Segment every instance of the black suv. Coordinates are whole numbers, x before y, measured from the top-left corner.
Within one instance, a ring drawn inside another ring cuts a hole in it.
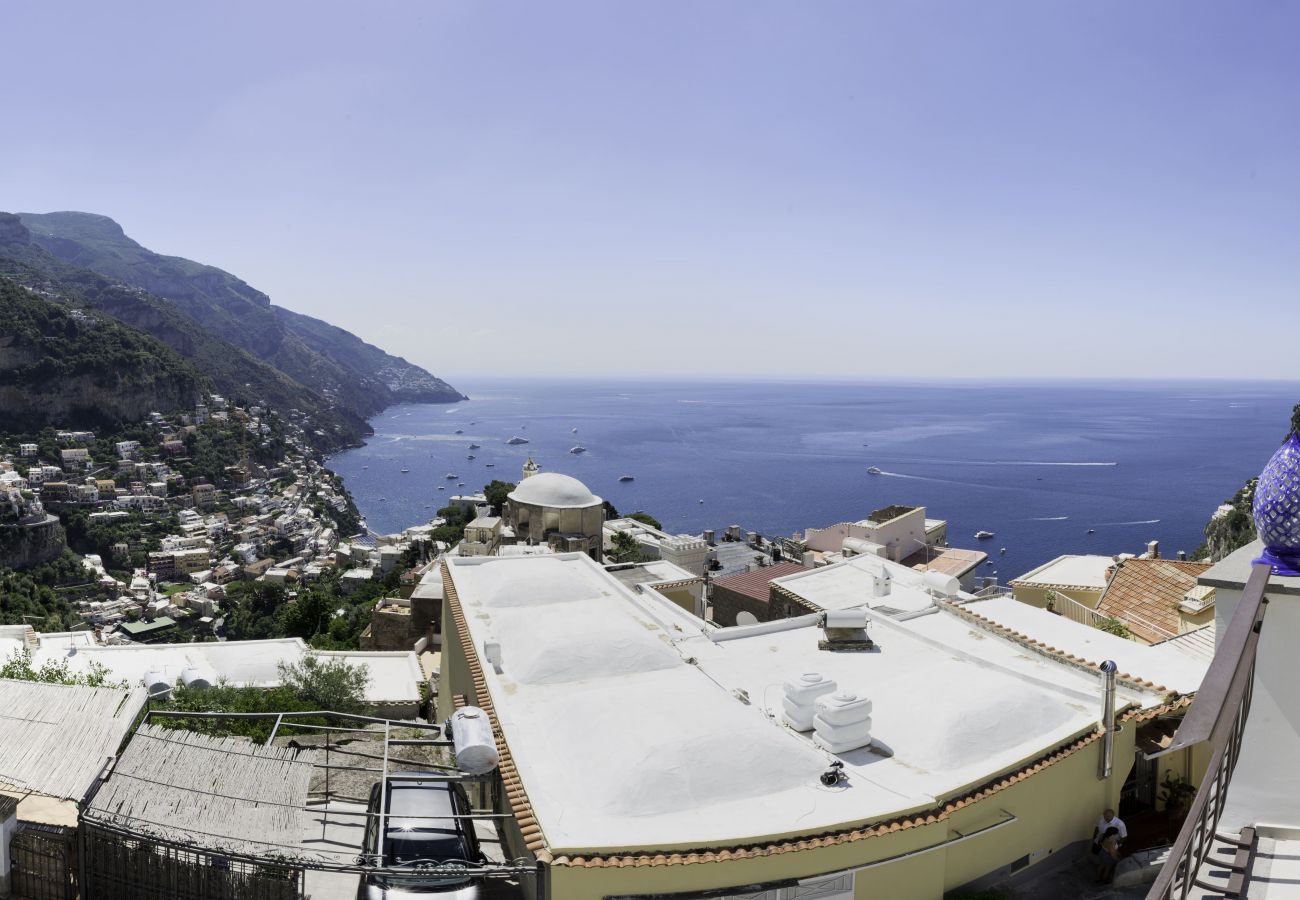
[[[454,818],[470,814],[471,807],[462,785],[448,781],[434,773],[404,773],[399,777],[376,783],[370,793],[363,853],[373,864],[385,870],[363,876],[357,900],[391,900],[436,894],[440,900],[477,900],[483,896],[480,892],[481,879],[474,872],[485,861],[471,820]],[[383,831],[382,859],[377,857],[381,827]],[[388,813],[384,820],[377,813]]]

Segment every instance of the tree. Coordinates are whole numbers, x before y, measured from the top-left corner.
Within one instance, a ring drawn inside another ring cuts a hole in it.
[[[626,517],[643,523],[662,531],[663,527],[659,520],[644,511],[638,511],[628,514]]]
[[[627,562],[640,561],[641,553],[637,540],[630,534],[621,531],[614,533],[611,539],[610,559],[615,562]]]
[[[314,653],[309,653],[296,662],[288,663],[281,661],[278,668],[283,686],[317,709],[345,713],[361,713],[366,709],[365,690],[370,678],[369,671],[365,664],[354,666],[339,657],[323,658]]]
[[[0,679],[22,680],[45,683],[97,687],[112,687],[127,689],[130,685],[125,681],[109,681],[109,668],[97,662],[91,662],[86,673],[71,672],[67,659],[47,660],[38,667],[34,665],[32,650],[23,648],[16,651],[0,665]]]
[[[500,515],[504,509],[508,494],[516,488],[518,484],[494,480],[484,486],[484,493],[494,513]]]

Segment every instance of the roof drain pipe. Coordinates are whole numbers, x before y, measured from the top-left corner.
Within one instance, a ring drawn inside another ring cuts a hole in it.
[[[1103,730],[1101,742],[1101,753],[1098,770],[1098,779],[1106,779],[1111,775],[1114,745],[1116,677],[1118,666],[1113,660],[1107,660],[1100,665],[1103,679],[1103,702],[1101,719]]]

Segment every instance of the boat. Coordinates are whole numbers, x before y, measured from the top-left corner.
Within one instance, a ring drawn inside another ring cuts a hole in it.
[[[471,443],[467,449],[473,450],[480,449],[482,446],[476,443]]]
[[[457,486],[460,487],[464,487],[465,485],[466,484],[462,482],[458,482]]]
[[[529,442],[527,439],[515,435],[508,439],[505,443],[509,445],[518,445],[525,444]]]
[[[464,433],[462,429],[456,429],[454,433],[459,435]]]
[[[1006,547],[1002,547],[1001,549],[1000,547],[1000,554],[1004,555],[1008,552]]]
[[[1092,534],[1095,533],[1095,529],[1089,528],[1087,531],[1088,534]]]
[[[438,486],[437,489],[438,490],[440,491],[445,490],[445,486]]]
[[[473,454],[468,454],[467,457],[468,460],[473,460],[477,457]]]
[[[448,480],[454,480],[460,477],[458,474],[452,473],[447,473],[444,477]]]
[[[363,465],[362,468],[364,469],[368,469],[368,465]]]
[[[699,504],[703,504],[705,502],[704,499],[700,498],[698,502]]]
[[[578,429],[575,427],[571,429],[571,433],[577,433]]]
[[[386,502],[386,498],[384,497],[380,497],[379,500],[381,502]]]
[[[401,474],[402,473],[409,473],[409,468],[404,467],[400,469]]]
[[[883,474],[882,470],[876,466],[872,466],[867,469],[868,474],[876,475]]]
[[[579,445],[573,447],[568,451],[572,454],[580,454],[586,452],[586,448]]]
[[[634,476],[628,475],[623,475],[618,478],[618,482],[630,482],[634,481]]]
[[[991,538],[995,536],[994,532],[983,530],[979,530],[974,535],[976,539],[982,540]]]
[[[485,464],[485,467],[490,467],[488,468],[494,467],[494,464],[492,463],[489,463]]]

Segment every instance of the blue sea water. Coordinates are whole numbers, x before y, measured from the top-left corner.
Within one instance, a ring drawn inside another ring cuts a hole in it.
[[[530,454],[545,470],[572,474],[624,512],[646,510],[675,533],[737,525],[769,536],[861,518],[888,504],[926,505],[930,516],[949,520],[949,543],[988,551],[1004,581],[1062,553],[1141,553],[1149,540],[1159,540],[1165,556],[1198,547],[1211,512],[1261,469],[1284,437],[1300,385],[1268,383],[1012,384],[808,384],[532,381],[459,385],[473,399],[458,404],[396,406],[371,421],[376,434],[364,447],[338,454],[329,465],[344,477],[372,531],[386,534],[429,520],[454,493],[476,490],[493,478],[517,482],[521,466]],[[980,529],[996,532],[992,541],[973,538]],[[505,444],[513,434],[529,439],[523,446]]]

